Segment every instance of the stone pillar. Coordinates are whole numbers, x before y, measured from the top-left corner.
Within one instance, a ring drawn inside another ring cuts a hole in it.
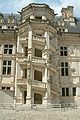
[[[76,87],[76,95],[78,98],[79,94],[79,87]]]
[[[31,104],[32,102],[31,98],[32,100],[31,96],[32,97],[31,93],[32,94],[31,90],[32,91],[31,87],[32,75],[32,62],[31,64],[32,60],[32,31],[31,26],[30,26],[28,34],[28,57],[27,70],[27,91],[26,104]]]
[[[45,105],[51,104],[51,99],[50,86],[50,68],[47,67],[45,70],[46,75],[45,73],[46,77],[46,87],[47,87],[45,95],[43,99],[43,104],[47,104]]]
[[[46,38],[46,44],[45,49],[46,50],[45,53],[46,58],[45,56],[46,60],[45,73],[45,80],[47,89],[46,90],[45,95],[43,99],[43,104],[47,104],[45,105],[51,104],[51,100],[50,87],[50,74],[49,61],[48,62],[49,58],[49,53],[50,45],[49,36],[47,28],[45,31],[45,35],[44,35]]]
[[[30,26],[28,33],[28,60],[31,60],[32,56],[32,30]]]
[[[2,71],[3,63],[1,59],[0,60],[0,83],[2,80]],[[0,50],[0,55],[1,53],[0,57],[2,57],[2,55],[4,51],[3,52],[4,48],[3,44],[2,43]]]
[[[0,54],[3,54],[4,52],[4,45],[2,43],[1,47],[1,51]]]
[[[47,49],[50,49],[50,42],[49,37],[48,30],[45,30],[45,32],[44,36],[46,37],[46,41]]]
[[[15,74],[15,62],[16,61],[12,60],[12,64],[11,75],[14,76]]]
[[[17,44],[17,52],[19,52],[19,34],[18,32]]]
[[[16,45],[13,45],[13,50],[12,54],[16,54]]]
[[[72,87],[69,88],[69,94],[71,98],[73,96]]]
[[[18,58],[16,58],[16,67],[15,80],[15,93],[14,102],[16,105],[17,99],[17,80],[18,68]]]
[[[31,63],[28,63],[27,66],[27,91],[26,104],[31,104],[31,96],[32,98],[31,93]]]
[[[19,40],[20,40],[19,34],[18,32],[17,44],[17,53],[22,53],[22,48],[21,44]]]

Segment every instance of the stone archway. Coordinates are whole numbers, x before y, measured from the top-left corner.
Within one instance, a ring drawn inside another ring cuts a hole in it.
[[[42,104],[42,95],[37,93],[34,93],[34,104]]]

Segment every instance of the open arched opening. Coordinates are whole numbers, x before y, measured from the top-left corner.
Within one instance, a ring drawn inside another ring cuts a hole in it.
[[[34,71],[34,80],[42,81],[42,72],[35,70]]]
[[[42,104],[42,95],[37,93],[35,93],[34,96],[34,104]]]

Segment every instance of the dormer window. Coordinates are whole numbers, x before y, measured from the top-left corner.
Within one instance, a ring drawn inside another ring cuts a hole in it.
[[[36,16],[35,19],[41,20],[42,18],[42,16]]]

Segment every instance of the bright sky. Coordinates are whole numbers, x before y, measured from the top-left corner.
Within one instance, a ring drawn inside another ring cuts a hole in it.
[[[74,16],[80,17],[80,0],[0,0],[0,12],[5,13],[13,13],[11,12],[16,13],[18,12],[16,11],[19,11],[24,7],[31,3],[45,3],[49,5],[53,10],[54,8],[55,13],[59,13],[57,14],[60,15],[61,8],[63,7],[67,7],[68,5],[71,6],[69,5],[74,6]]]

